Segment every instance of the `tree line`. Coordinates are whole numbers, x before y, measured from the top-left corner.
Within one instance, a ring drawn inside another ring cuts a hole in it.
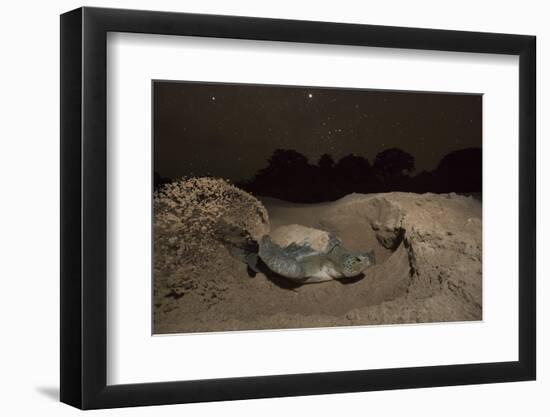
[[[438,193],[479,193],[482,189],[482,153],[480,148],[469,148],[452,152],[443,157],[436,168],[431,171],[423,171],[413,176],[416,161],[412,155],[398,148],[390,148],[377,154],[372,163],[366,158],[350,154],[336,161],[328,154],[323,154],[315,164],[310,163],[307,157],[294,150],[284,149],[276,149],[267,161],[267,165],[256,173],[252,178],[236,183],[238,187],[258,196],[272,197],[292,202],[303,203],[312,203],[335,200],[352,193],[376,193],[397,191],[421,193],[429,192]],[[170,180],[160,177],[155,171],[155,189]]]
[[[399,148],[391,148],[378,153],[372,163],[364,157],[349,154],[336,162],[329,154],[322,155],[316,164],[311,164],[305,156],[294,150],[276,149],[269,159],[267,166],[257,172],[254,177],[236,184],[241,188],[256,195],[268,196],[294,202],[310,203],[335,200],[351,193],[374,193],[398,191],[421,193],[429,192],[440,193],[474,193],[481,192],[482,180],[482,167],[481,148],[470,148],[452,152],[444,157],[433,171],[423,171],[414,176],[415,160],[413,156]]]

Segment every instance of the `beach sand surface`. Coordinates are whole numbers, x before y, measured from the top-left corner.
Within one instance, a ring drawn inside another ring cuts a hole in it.
[[[339,237],[347,248],[360,251],[374,250],[377,263],[366,271],[363,276],[314,284],[298,285],[274,274],[262,273],[251,276],[246,264],[232,256],[223,247],[216,258],[215,268],[202,274],[194,268],[195,283],[182,290],[156,291],[154,303],[154,333],[177,333],[246,330],[305,328],[362,325],[463,321],[482,320],[482,314],[482,218],[481,197],[444,194],[385,193],[381,194],[352,194],[334,202],[315,204],[296,204],[270,198],[259,198],[268,211],[271,230],[283,225],[297,224],[329,231]],[[162,271],[155,271],[155,280],[163,281]],[[187,273],[184,267],[176,272],[183,276]]]

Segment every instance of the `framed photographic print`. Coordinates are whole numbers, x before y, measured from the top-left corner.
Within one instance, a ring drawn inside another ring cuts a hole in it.
[[[536,376],[535,257],[535,37],[529,36],[227,16],[90,8],[82,8],[61,15],[61,401],[85,409],[531,380]]]

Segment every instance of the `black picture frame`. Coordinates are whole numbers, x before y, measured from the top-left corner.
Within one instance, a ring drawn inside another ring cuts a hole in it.
[[[531,36],[288,20],[83,7],[61,15],[61,358],[61,401],[82,409],[88,409],[275,397],[532,380],[536,379],[536,147],[535,143],[536,71],[536,38]],[[518,55],[519,62],[519,361],[506,362],[281,375],[118,385],[107,386],[107,314],[106,255],[107,233],[107,180],[106,41],[108,32],[123,32],[329,44]]]

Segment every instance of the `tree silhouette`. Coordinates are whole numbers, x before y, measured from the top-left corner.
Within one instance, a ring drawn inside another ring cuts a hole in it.
[[[318,167],[309,164],[305,156],[294,150],[276,149],[268,160],[268,165],[264,168],[258,171],[257,175],[250,181],[242,184],[243,188],[252,192],[262,195],[270,196],[296,202],[311,202],[315,199],[319,198],[312,185],[318,175]]]
[[[408,153],[397,148],[392,148],[381,152],[375,157],[374,164],[374,168],[378,175],[379,175],[385,180],[395,179],[404,177],[411,173],[414,169],[415,164],[414,161],[414,157]]]
[[[482,183],[482,152],[480,148],[469,148],[452,152],[445,156],[440,162],[434,173],[438,178],[440,183],[446,189],[438,188],[443,192],[466,192],[481,191]]]
[[[345,181],[352,182],[365,181],[372,175],[372,168],[368,160],[364,158],[350,154],[339,160],[335,167],[335,170],[338,177]]]
[[[406,191],[419,193],[430,192],[442,193],[453,192],[480,192],[482,183],[481,149],[475,148],[452,152],[443,158],[436,169],[430,172],[424,171],[411,178],[411,173],[415,166],[414,157],[406,152],[396,148],[392,148],[379,153],[376,157],[372,166],[366,158],[353,155],[345,156],[335,163],[331,155],[323,154],[316,165],[309,164],[305,156],[293,150],[277,149],[268,160],[267,166],[260,170],[253,178],[238,185],[242,188],[259,196],[267,196],[298,203],[311,203],[336,200],[351,193],[372,193],[398,191]]]
[[[268,160],[268,164],[266,168],[260,170],[259,175],[263,175],[269,177],[275,176],[282,178],[290,177],[294,174],[302,171],[306,169],[308,165],[307,157],[294,150],[290,150],[276,149],[272,155]]]
[[[321,155],[321,156],[318,162],[318,165],[322,172],[327,172],[331,170],[334,166],[335,163],[331,155],[325,153],[325,154]]]

